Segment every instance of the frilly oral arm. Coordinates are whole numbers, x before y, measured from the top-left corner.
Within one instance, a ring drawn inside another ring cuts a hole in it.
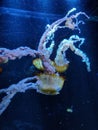
[[[32,57],[32,58],[36,58],[36,56],[39,56],[43,62],[43,64],[47,72],[52,73],[56,72],[55,71],[54,67],[50,64],[50,59],[45,56],[42,52],[39,52],[28,47],[20,47],[12,50],[4,48],[0,48],[0,63],[6,63],[10,60],[15,60],[17,57],[19,59],[23,57],[23,56],[27,56],[28,55]]]
[[[32,49],[28,47],[19,47],[19,48],[11,50],[9,49],[4,48],[0,48],[0,63],[5,63],[9,60],[15,60],[16,58],[20,58],[19,59],[23,57],[24,56],[31,55],[29,56],[35,57],[38,52],[37,51]]]
[[[29,77],[22,80],[16,84],[14,84],[8,87],[9,88],[2,89],[0,90],[0,94],[3,93],[5,93],[7,95],[3,97],[1,102],[0,105],[0,115],[4,112],[10,103],[12,99],[15,95],[16,93],[21,92],[25,92],[26,90],[33,89],[37,89],[38,83],[39,82],[33,83],[31,82],[35,79],[38,79],[36,75],[35,77]]]
[[[70,48],[74,53],[82,58],[82,62],[85,62],[87,67],[87,70],[90,71],[91,71],[90,66],[89,58],[87,56],[83,51],[78,48],[76,48],[74,44],[77,42],[80,42],[79,47],[83,44],[84,40],[84,38],[81,38],[78,36],[75,37],[75,35],[72,35],[68,40],[66,39],[62,40],[60,44],[59,45],[55,59],[55,63],[60,66],[68,63],[69,62],[66,57],[66,51]]]
[[[55,32],[58,28],[59,25],[65,21],[66,21],[67,17],[74,11],[77,9],[75,8],[74,8],[69,11],[68,12],[66,16],[56,21],[50,25],[49,26],[43,34],[40,40],[38,48],[38,51],[42,51],[43,49],[44,44],[47,44],[45,43],[49,41],[46,39],[50,39],[51,36],[53,36]],[[53,38],[54,37],[52,37],[52,38]]]
[[[48,27],[44,33],[43,34],[41,38],[39,44],[38,49],[39,53],[40,51],[43,52],[48,51],[46,47],[46,45],[49,41],[49,40],[53,41],[54,35],[54,33],[58,30],[56,29],[63,28],[68,28],[74,30],[74,29],[79,30],[80,33],[80,29],[78,25],[81,23],[83,24],[84,23],[81,19],[79,22],[78,17],[79,15],[83,15],[88,18],[90,18],[85,14],[87,13],[81,12],[77,13],[74,15],[69,16],[70,14],[76,10],[76,8],[74,8],[69,11],[68,12],[66,16],[56,21],[50,25],[48,25]],[[61,22],[62,24],[63,22],[67,22],[65,24],[65,26],[60,26]],[[76,19],[76,22],[73,22],[73,19]],[[52,51],[53,49],[54,45],[53,47],[52,45]],[[50,55],[47,56],[50,57]]]

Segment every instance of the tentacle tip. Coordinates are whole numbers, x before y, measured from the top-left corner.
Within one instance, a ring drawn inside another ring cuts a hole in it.
[[[75,7],[71,9],[75,11],[77,9]]]
[[[69,12],[77,11],[76,10],[76,8],[72,8]]]

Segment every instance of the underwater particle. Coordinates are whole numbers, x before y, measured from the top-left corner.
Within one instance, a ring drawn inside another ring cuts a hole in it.
[[[62,125],[62,122],[60,120],[59,125]]]
[[[74,112],[73,111],[73,109],[71,108],[67,108],[66,111],[70,113]]]
[[[84,125],[85,124],[81,123],[81,127],[84,127]]]

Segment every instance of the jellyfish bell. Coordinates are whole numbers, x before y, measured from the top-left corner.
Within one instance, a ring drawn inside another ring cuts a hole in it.
[[[61,66],[57,65],[54,61],[51,61],[51,65],[55,67],[56,71],[60,73],[65,72],[68,68],[69,64],[66,64]],[[33,60],[33,65],[39,70],[44,70],[44,67],[41,59],[39,58],[37,58]]]
[[[60,73],[65,72],[68,68],[69,64],[66,64],[61,66],[57,65],[54,61],[52,61],[52,65],[55,67],[56,71]]]
[[[42,60],[39,58],[37,58],[32,61],[34,62],[32,62],[35,67],[39,70],[44,70],[43,63],[42,65]]]
[[[57,64],[53,61],[51,61],[51,65],[54,66],[57,72],[58,73],[50,74],[45,72],[45,69],[43,65],[42,60],[39,58],[37,58],[33,60],[33,65],[39,70],[43,70],[44,72],[44,73],[37,74],[37,76],[39,80],[39,84],[37,88],[37,92],[47,95],[55,95],[59,94],[59,92],[62,88],[64,84],[65,78],[59,75],[59,73],[66,71],[68,67],[68,64],[64,65],[65,66],[61,66],[55,65]]]
[[[59,94],[59,92],[62,88],[64,84],[65,79],[61,76],[54,74],[44,74],[42,73],[37,76],[39,79],[39,84],[37,90],[37,92],[47,95],[55,95]]]

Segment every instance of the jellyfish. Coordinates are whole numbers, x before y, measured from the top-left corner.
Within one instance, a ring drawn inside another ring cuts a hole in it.
[[[15,84],[10,85],[8,88],[0,89],[0,94],[4,93],[7,94],[3,97],[1,102],[0,103],[0,115],[6,110],[12,99],[15,95],[19,92],[25,93],[26,91],[31,89],[36,90],[36,92],[47,95],[55,95],[60,94],[60,92],[62,89],[64,85],[65,80],[66,80],[65,76],[62,76],[62,72],[63,74],[68,68],[70,62],[67,58],[66,52],[70,49],[73,53],[82,58],[82,63],[83,61],[86,65],[88,73],[89,72],[91,71],[89,58],[87,57],[86,53],[83,52],[80,47],[82,46],[85,41],[85,38],[78,37],[80,36],[78,35],[73,35],[68,38],[65,37],[59,44],[59,45],[56,51],[56,55],[54,59],[53,60],[49,57],[53,54],[54,46],[56,44],[54,39],[55,33],[58,30],[62,28],[63,29],[67,28],[65,29],[78,30],[80,34],[80,31],[79,24],[84,24],[84,22],[83,21],[78,19],[78,16],[82,15],[86,17],[85,18],[89,19],[89,17],[84,12],[80,12],[73,14],[76,9],[77,8],[73,8],[62,18],[54,22],[50,25],[48,25],[45,31],[41,37],[39,41],[38,49],[36,50],[26,46],[22,47],[24,46],[11,50],[6,48],[0,48],[0,64],[5,64],[11,60],[20,59],[24,56],[31,56],[32,58],[32,63],[39,71],[39,73],[36,73],[34,76],[23,79],[17,83]],[[77,43],[79,44],[77,48],[75,45]],[[49,42],[50,44],[47,48],[47,44]]]

